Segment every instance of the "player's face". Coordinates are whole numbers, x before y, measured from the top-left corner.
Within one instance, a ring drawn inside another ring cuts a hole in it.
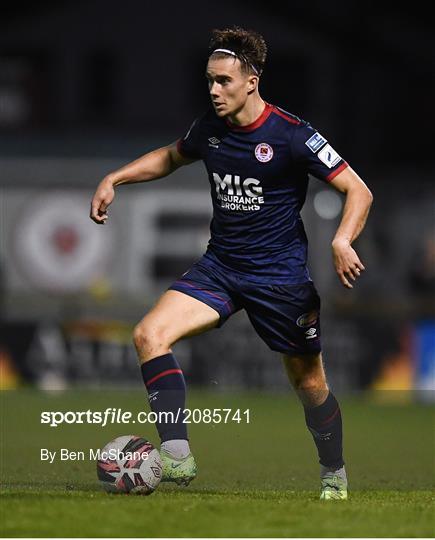
[[[249,95],[255,89],[256,83],[256,77],[242,72],[240,60],[232,58],[224,58],[220,59],[210,59],[208,63],[206,72],[211,100],[216,113],[220,117],[235,115],[243,108]]]

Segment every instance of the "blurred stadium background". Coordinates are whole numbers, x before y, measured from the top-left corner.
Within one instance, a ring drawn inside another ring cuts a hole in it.
[[[430,76],[434,39],[430,22],[417,3],[391,9],[355,2],[297,2],[288,7],[276,0],[208,3],[91,0],[86,2],[41,1],[34,5],[19,3],[0,8],[0,151],[1,217],[0,293],[1,327],[0,360],[3,388],[15,388],[29,383],[45,388],[107,384],[142,385],[131,340],[131,329],[171,282],[191,265],[206,248],[211,207],[208,182],[202,164],[195,164],[157,182],[119,188],[106,227],[98,227],[88,219],[89,203],[96,185],[105,174],[153,148],[176,140],[209,104],[204,72],[210,29],[235,24],[259,30],[269,44],[269,57],[261,83],[262,97],[308,120],[327,137],[372,189],[376,200],[366,228],[357,246],[367,272],[352,292],[342,289],[334,273],[329,245],[339,221],[342,198],[321,182],[312,179],[304,214],[310,245],[312,274],[323,300],[322,322],[325,357],[331,386],[340,393],[367,390],[412,390],[417,399],[426,399],[435,389],[435,294],[434,177],[432,121],[434,83]],[[288,388],[281,364],[254,333],[245,314],[237,314],[221,330],[178,343],[175,350],[191,384],[220,390]]]

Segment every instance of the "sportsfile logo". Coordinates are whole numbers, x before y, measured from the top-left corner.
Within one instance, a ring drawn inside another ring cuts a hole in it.
[[[229,210],[242,211],[255,211],[260,210],[262,204],[264,204],[264,200],[262,188],[258,179],[252,178],[241,179],[239,175],[225,174],[223,178],[217,173],[213,173],[213,179],[215,183],[217,198],[221,203],[221,207]]]
[[[229,423],[234,422],[239,423],[243,422],[250,423],[250,410],[232,409],[230,408],[198,409],[179,408],[175,411],[140,411],[135,413],[118,408],[109,407],[104,410],[68,411],[42,411],[40,415],[40,423],[55,428],[63,424],[96,424],[104,427],[111,424],[144,424],[148,423],[173,424],[177,424],[180,422],[187,424],[196,423]]]

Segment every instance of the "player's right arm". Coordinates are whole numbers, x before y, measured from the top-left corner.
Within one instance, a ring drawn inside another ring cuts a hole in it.
[[[191,159],[184,156],[179,152],[175,143],[168,146],[157,149],[142,156],[134,161],[115,171],[109,174],[101,181],[96,190],[91,203],[90,217],[96,224],[104,224],[108,218],[107,208],[113,201],[115,194],[115,187],[122,184],[126,184],[144,182],[161,178],[170,174],[181,166],[193,163],[196,159]]]

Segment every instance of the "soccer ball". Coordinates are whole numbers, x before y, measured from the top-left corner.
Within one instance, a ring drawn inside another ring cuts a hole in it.
[[[107,444],[97,455],[97,475],[102,485],[107,492],[116,493],[135,493],[149,495],[157,488],[161,480],[162,472],[162,465],[159,452],[149,441],[137,436],[128,435],[119,437]]]

